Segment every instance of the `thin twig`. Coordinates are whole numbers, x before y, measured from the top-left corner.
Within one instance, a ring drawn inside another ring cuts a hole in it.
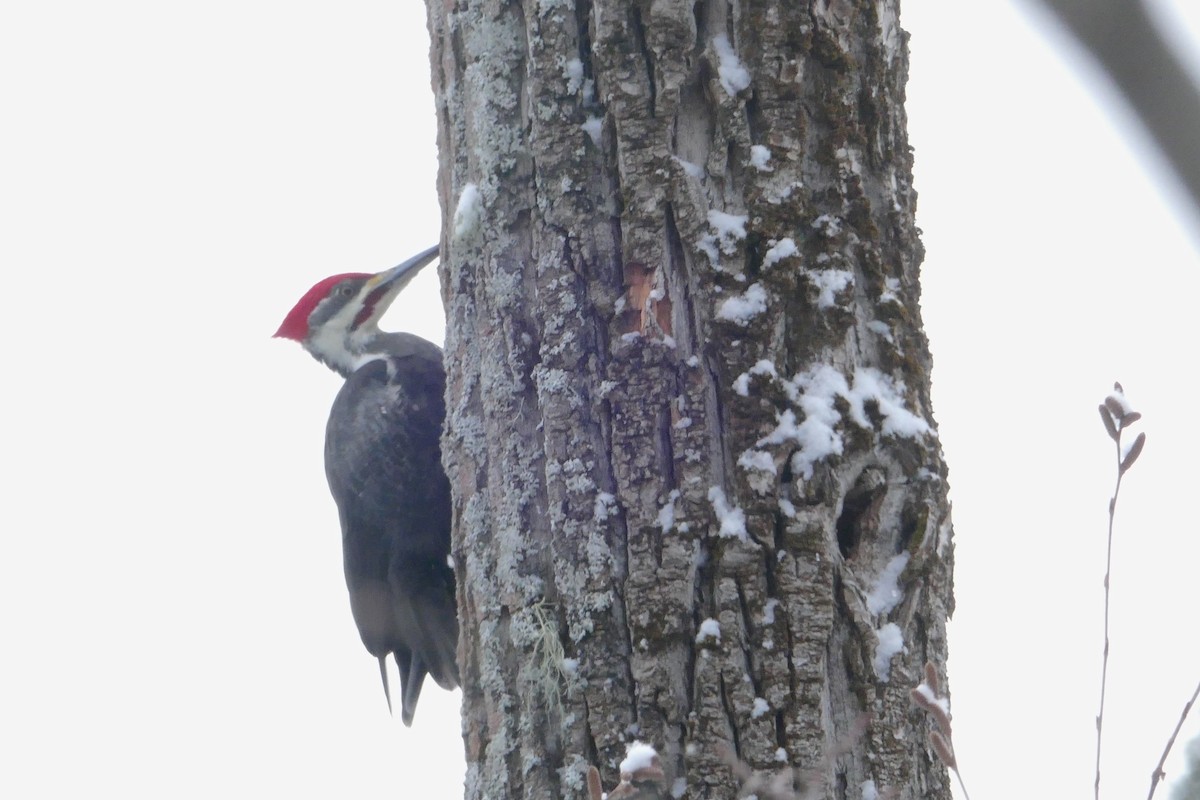
[[[965,800],[970,800],[965,783],[956,765],[952,770],[957,778]]]
[[[1193,694],[1185,705],[1178,721],[1166,745],[1158,763],[1151,777],[1151,784],[1147,800],[1152,800],[1158,784],[1166,775],[1163,769],[1166,760],[1189,713],[1200,694],[1200,684],[1199,682]]]
[[[1104,639],[1099,708],[1096,720],[1096,762],[1094,791],[1096,800],[1100,799],[1100,792],[1102,736],[1108,662],[1110,646],[1109,634],[1112,552],[1115,511],[1123,476],[1139,457],[1145,445],[1145,433],[1140,433],[1126,452],[1122,447],[1121,435],[1125,429],[1138,421],[1142,415],[1129,407],[1120,384],[1115,382],[1113,391],[1098,408],[1106,430],[1116,447],[1117,476],[1113,494],[1110,500],[1107,539],[1106,566],[1104,581],[1104,618],[1103,631]]]
[[[1103,650],[1099,710],[1096,719],[1096,759],[1094,791],[1096,800],[1100,798],[1100,776],[1103,717],[1105,702],[1105,693],[1110,644],[1109,633],[1111,582],[1111,563],[1115,510],[1123,473],[1120,467],[1122,454],[1119,429],[1114,439],[1116,445],[1118,472],[1113,494],[1109,504],[1109,518],[1108,523],[1106,565],[1104,580]]]
[[[1115,508],[1123,475],[1134,464],[1144,448],[1146,438],[1144,433],[1139,434],[1127,451],[1123,451],[1120,440],[1122,431],[1139,420],[1142,415],[1130,409],[1124,397],[1122,387],[1117,382],[1112,393],[1099,408],[1107,432],[1116,444],[1118,471],[1116,485],[1109,507],[1108,554],[1105,579],[1104,662],[1102,673],[1100,711],[1097,717],[1097,731],[1096,800],[1099,800],[1100,764],[1100,749],[1109,642],[1108,635],[1111,557]],[[1152,800],[1158,785],[1165,777],[1164,766],[1180,730],[1200,694],[1200,683],[1186,704],[1151,776],[1151,783],[1147,800]]]

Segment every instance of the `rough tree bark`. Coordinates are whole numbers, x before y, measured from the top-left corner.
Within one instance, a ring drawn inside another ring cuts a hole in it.
[[[929,356],[918,307],[920,257],[903,105],[908,55],[895,1],[428,0],[434,87],[439,115],[440,199],[447,222],[442,276],[447,315],[448,415],[444,457],[455,493],[454,561],[459,580],[468,798],[581,798],[591,764],[611,788],[627,744],[637,738],[657,747],[667,778],[664,795],[732,799],[741,786],[723,746],[754,771],[792,766],[816,770],[824,797],[858,797],[890,787],[898,798],[949,798],[947,776],[926,742],[927,722],[908,700],[925,661],[945,662],[945,621],[951,609],[951,537],[944,468],[929,408]]]

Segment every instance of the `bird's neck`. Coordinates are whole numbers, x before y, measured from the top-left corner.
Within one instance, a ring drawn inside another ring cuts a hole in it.
[[[441,348],[429,341],[417,335],[405,332],[377,332],[363,347],[360,359],[374,357],[403,357],[412,356],[440,362],[442,357]]]
[[[303,343],[304,348],[317,360],[344,377],[348,377],[353,373],[358,359],[355,353],[350,349],[351,345],[344,333],[334,330],[321,328],[311,334]]]
[[[372,330],[360,330],[347,336],[318,335],[305,342],[306,349],[319,361],[346,378],[350,377],[362,364],[376,358],[415,356],[441,362],[441,349],[431,342],[413,334],[402,332],[381,332],[376,328]]]

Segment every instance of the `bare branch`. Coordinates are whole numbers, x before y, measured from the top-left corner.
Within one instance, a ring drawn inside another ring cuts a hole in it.
[[[1200,158],[1196,146],[1196,131],[1200,130],[1200,92],[1153,22],[1143,0],[1040,0],[1090,53],[1107,73],[1154,141],[1191,197],[1194,212],[1200,218]]]
[[[1151,777],[1151,784],[1147,800],[1152,800],[1158,784],[1165,776],[1163,768],[1167,758],[1184,723],[1190,711],[1200,695],[1200,684],[1199,682],[1193,694],[1185,705],[1178,721],[1162,753],[1159,761]]]

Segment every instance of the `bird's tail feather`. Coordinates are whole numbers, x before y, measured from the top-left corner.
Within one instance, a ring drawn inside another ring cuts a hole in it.
[[[389,681],[386,665],[386,654],[378,657],[381,678],[386,701],[388,706],[389,714],[393,714],[392,703],[391,704]]]
[[[427,650],[425,654],[426,669],[437,684],[444,689],[453,690],[460,685],[459,673],[456,659],[457,639],[457,621],[453,607],[428,610],[429,614],[423,621]]]
[[[410,663],[408,673],[402,681],[402,720],[405,726],[411,726],[420,693],[426,673],[426,668],[420,656],[414,653]]]

